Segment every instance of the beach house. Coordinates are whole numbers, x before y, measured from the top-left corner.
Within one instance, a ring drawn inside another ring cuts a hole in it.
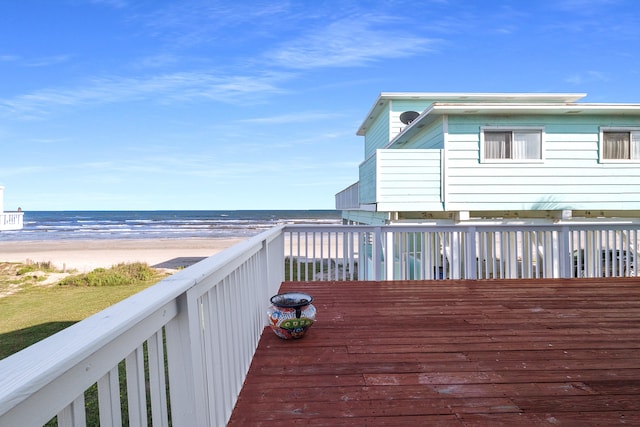
[[[4,186],[0,186],[0,231],[9,230],[19,230],[23,228],[23,215],[24,215],[22,211],[11,211],[5,212],[3,199],[4,193]]]
[[[572,221],[640,221],[640,104],[580,103],[585,94],[545,93],[380,93],[356,134],[364,137],[364,159],[359,167],[359,180],[336,195],[336,208],[342,210],[345,222],[355,224],[388,224],[402,222],[452,224],[484,222],[515,223],[552,223]]]
[[[387,272],[389,278],[408,277],[444,278],[473,277],[533,277],[559,275],[582,276],[620,274],[635,275],[639,236],[629,229],[598,229],[603,225],[640,225],[640,104],[585,103],[579,101],[586,95],[561,93],[380,93],[357,132],[364,140],[364,159],[359,166],[359,180],[336,195],[336,208],[342,211],[343,223],[370,225],[428,225],[434,227],[428,236],[421,233],[410,234],[402,240],[390,238],[380,257],[393,258],[395,267]],[[546,225],[584,225],[570,233],[540,228]],[[366,241],[359,251],[363,254],[372,253]]]

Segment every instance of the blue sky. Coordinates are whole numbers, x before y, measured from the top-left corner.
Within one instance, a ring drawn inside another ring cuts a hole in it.
[[[335,193],[357,181],[358,165],[363,159],[363,140],[354,134],[380,92],[588,92],[587,102],[640,102],[640,17],[636,0],[539,0],[535,1],[447,0],[316,1],[112,0],[0,0],[0,185],[5,185],[5,209],[46,210],[277,209],[333,209]]]

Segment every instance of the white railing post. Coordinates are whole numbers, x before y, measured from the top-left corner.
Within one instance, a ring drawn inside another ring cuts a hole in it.
[[[265,302],[263,319],[265,327],[269,324],[266,313],[269,303],[269,298],[277,293],[281,284],[284,280],[284,232],[280,232],[275,238],[266,241],[263,249],[260,254],[261,269],[265,282],[264,286],[262,286],[262,294]]]
[[[385,258],[386,262],[385,264],[386,268],[385,273],[385,280],[394,280],[395,276],[396,264],[395,260],[396,256],[394,247],[395,245],[393,232],[386,231],[384,234],[385,238]],[[401,252],[399,249],[399,255]]]
[[[383,258],[383,254],[387,260],[387,256],[382,253],[382,233],[380,227],[375,227],[374,234],[372,241],[372,260],[373,280],[377,281],[382,280]],[[369,278],[366,279],[370,280]]]
[[[461,278],[461,265],[460,254],[462,253],[461,249],[460,234],[462,232],[454,231],[450,233],[450,250],[449,252],[450,256],[449,263],[451,274],[451,279],[458,280]]]
[[[571,234],[567,226],[562,226],[558,234],[558,244],[560,267],[560,277],[565,278],[570,278],[572,275],[571,271],[573,266],[573,256],[570,249],[570,238]]]
[[[477,244],[476,239],[476,227],[472,226],[467,231],[466,245],[465,276],[466,279],[474,280],[478,277],[477,273],[478,269],[478,259],[476,247]]]
[[[207,426],[208,403],[204,372],[202,370],[203,363],[200,349],[201,343],[198,328],[199,319],[197,299],[192,295],[185,293],[177,299],[179,315],[165,326],[166,335],[168,367],[172,421],[174,425]]]

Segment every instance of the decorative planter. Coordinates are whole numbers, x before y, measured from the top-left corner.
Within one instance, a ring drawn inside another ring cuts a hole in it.
[[[314,323],[316,314],[316,309],[311,303],[313,299],[310,295],[296,292],[290,292],[273,296],[270,300],[272,305],[267,312],[272,330],[281,338],[286,339],[297,339],[302,337],[310,326]]]

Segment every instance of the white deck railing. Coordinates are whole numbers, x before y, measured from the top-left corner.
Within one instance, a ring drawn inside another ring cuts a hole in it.
[[[335,203],[336,209],[341,210],[356,209],[360,208],[359,197],[359,182],[356,182],[340,192],[335,195]]]
[[[19,230],[23,228],[23,222],[24,212],[0,212],[0,231],[5,230]]]
[[[298,281],[313,280],[424,280],[457,279],[532,278],[610,277],[637,275],[637,255],[640,242],[640,224],[595,223],[591,224],[535,225],[472,225],[432,226],[393,225],[383,226],[299,226],[287,229],[286,245],[288,258],[293,261],[286,265],[291,278]]]
[[[640,225],[585,225],[428,227],[424,226],[278,226],[171,276],[159,283],[0,362],[0,426],[41,426],[56,416],[59,426],[82,426],[99,422],[104,426],[135,425],[212,426],[225,425],[229,418],[266,322],[266,307],[286,276],[293,280],[463,279],[521,277],[636,276],[636,256]],[[97,406],[90,401],[97,393]]]

